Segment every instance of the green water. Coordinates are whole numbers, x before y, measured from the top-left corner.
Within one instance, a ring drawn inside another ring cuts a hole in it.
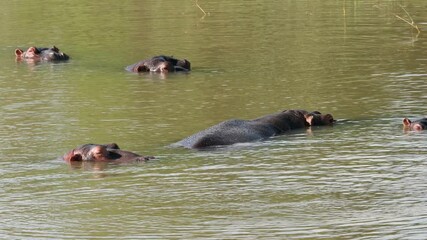
[[[9,239],[407,239],[427,239],[427,166],[426,133],[402,132],[403,117],[416,119],[426,115],[427,65],[427,5],[422,1],[199,1],[207,16],[191,1],[24,1],[3,1],[0,13],[0,238]],[[330,113],[341,122],[331,128],[319,128],[249,144],[244,144],[214,151],[197,151],[169,147],[172,143],[217,123],[232,118],[250,119],[286,109],[305,109]],[[145,164],[114,165],[84,164],[71,167],[57,158],[80,144],[116,142],[123,149],[158,158]],[[138,75],[124,71],[124,67],[160,53],[190,60],[193,70],[190,74]],[[15,63],[14,49],[32,46],[56,46],[73,58],[69,62],[56,64]],[[395,15],[408,19],[405,9],[420,28],[420,34]]]

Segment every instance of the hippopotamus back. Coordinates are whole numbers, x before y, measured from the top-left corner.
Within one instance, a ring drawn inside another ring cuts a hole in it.
[[[316,112],[310,113],[304,110],[287,110],[282,112],[268,115],[252,120],[243,120],[239,119],[227,120],[188,137],[174,144],[188,148],[202,148],[211,146],[226,145],[255,141],[264,139],[296,129],[301,129],[311,125],[312,123],[316,123],[316,125],[322,125],[320,120],[321,118],[320,113]],[[316,121],[312,121],[312,119],[316,119]],[[333,117],[328,114],[331,118]]]
[[[253,121],[249,120],[232,119],[220,123],[186,138],[178,142],[177,144],[188,148],[201,148],[210,146],[223,145],[229,145],[241,142],[247,142],[259,140],[275,134],[276,130],[274,127],[269,124],[262,125],[254,123]]]

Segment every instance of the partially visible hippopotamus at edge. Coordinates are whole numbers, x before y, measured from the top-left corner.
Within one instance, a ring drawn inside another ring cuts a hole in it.
[[[426,117],[413,121],[409,120],[408,118],[404,118],[403,121],[403,125],[405,130],[412,130],[419,131],[426,130],[427,128],[427,117]]]
[[[110,144],[85,144],[78,147],[70,151],[63,156],[63,160],[68,162],[79,161],[87,161],[110,162],[130,162],[147,161],[155,157],[147,156],[142,156],[132,152],[121,150],[115,142]]]
[[[181,60],[168,56],[161,55],[159,56],[155,56],[149,59],[143,60],[139,62],[129,66],[125,68],[127,71],[139,73],[140,72],[158,72],[162,73],[173,72],[187,72],[191,70],[191,65],[189,61],[185,59]]]
[[[24,51],[21,49],[15,49],[15,53],[16,57],[17,60],[28,59],[26,60],[41,61],[64,61],[69,59],[68,55],[60,51],[57,47],[54,46],[50,48],[46,48],[30,47],[28,50]]]
[[[174,144],[176,146],[182,146],[188,148],[193,148],[197,149],[215,146],[226,145],[255,141],[265,139],[276,135],[280,135],[292,130],[305,128],[311,126],[333,125],[335,121],[330,113],[324,115],[317,111],[312,112],[310,113],[304,110],[286,110],[279,113],[275,113],[251,120],[242,120],[238,119],[228,120],[220,123],[186,138]]]

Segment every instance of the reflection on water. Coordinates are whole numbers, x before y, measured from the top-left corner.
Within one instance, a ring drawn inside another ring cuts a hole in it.
[[[426,230],[426,132],[404,132],[402,118],[417,119],[426,115],[426,45],[422,33],[414,40],[412,29],[393,14],[404,15],[400,2],[342,1],[325,3],[308,1],[259,3],[255,1],[198,1],[208,14],[205,18],[193,2],[165,1],[149,1],[145,4],[112,1],[60,3],[45,0],[35,3],[28,1],[4,3],[0,44],[0,114],[0,156],[0,237],[5,239],[84,238],[213,239],[426,239]],[[332,113],[339,121],[335,127],[315,128],[258,142],[220,148],[212,151],[199,151],[169,147],[170,144],[205,128],[231,118],[251,119],[286,109],[304,109]],[[154,161],[121,165],[92,163],[67,164],[57,158],[74,146],[91,142],[115,142],[132,152],[157,157]],[[190,74],[140,75],[124,71],[124,66],[158,54],[181,56],[191,61],[193,69]],[[14,48],[53,44],[60,46],[73,58],[65,63],[15,63]],[[421,0],[403,6],[424,31],[422,21],[426,16]],[[34,11],[40,12],[39,19],[34,22]]]

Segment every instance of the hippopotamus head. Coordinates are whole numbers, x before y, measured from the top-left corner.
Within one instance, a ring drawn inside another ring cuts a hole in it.
[[[403,123],[404,129],[409,130],[421,131],[427,129],[427,117],[414,121],[412,121],[407,118],[405,118],[403,119]]]
[[[187,72],[191,70],[191,65],[189,61],[185,59],[181,60],[175,58],[171,56],[160,55],[147,59],[146,59],[134,64],[126,67],[125,69],[132,72],[155,72],[159,73],[178,72]]]
[[[69,56],[66,54],[60,51],[57,47],[54,46],[50,48],[43,48],[31,47],[25,51],[21,49],[15,49],[15,53],[16,57],[18,60],[25,59],[29,59],[37,61],[61,61],[68,60]]]
[[[143,64],[135,66],[134,72],[157,72],[164,73],[176,71],[174,66],[171,62],[165,61],[155,61],[159,59],[156,59],[156,60],[151,63],[153,64]]]
[[[191,65],[189,61],[185,59],[181,60],[178,60],[175,67],[175,71],[190,71],[191,69]]]
[[[63,157],[64,160],[68,162],[77,161],[105,161],[103,162],[110,161],[118,162],[141,161],[146,161],[154,157],[147,157],[143,156],[127,151],[121,150],[117,144],[113,143],[109,144],[85,144],[78,147],[65,154]]]
[[[306,121],[307,122],[309,126],[320,126],[333,125],[336,121],[331,114],[321,114],[321,113],[317,111],[314,111],[305,115]]]

